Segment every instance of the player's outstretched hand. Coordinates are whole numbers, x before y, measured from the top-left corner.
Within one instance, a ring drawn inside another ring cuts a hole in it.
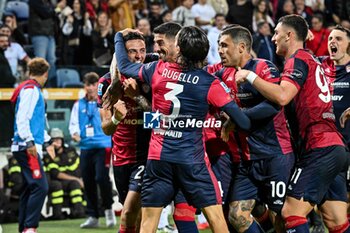
[[[250,71],[248,70],[242,69],[239,67],[238,66],[237,71],[235,75],[235,78],[236,82],[238,85],[247,81],[247,76],[249,75]]]
[[[127,97],[132,98],[137,97],[135,96],[139,95],[139,89],[137,83],[135,79],[129,78],[130,79],[125,79],[123,83],[124,92]]]
[[[125,102],[121,100],[117,100],[119,101],[113,106],[114,110],[113,113],[114,111],[114,118],[119,121],[123,120],[125,117],[127,113],[127,110]]]
[[[339,122],[340,120],[340,125],[343,129],[345,126],[345,124],[348,119],[350,119],[350,107],[344,111],[340,117]]]
[[[235,129],[235,125],[232,121],[228,119],[223,125],[222,129],[221,130],[221,137],[224,142],[228,142],[229,138],[229,136],[230,132],[234,130]]]

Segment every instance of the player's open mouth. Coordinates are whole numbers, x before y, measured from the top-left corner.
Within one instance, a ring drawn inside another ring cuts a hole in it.
[[[336,48],[338,47],[336,47],[332,45],[330,46],[331,54],[332,55],[336,54],[338,49]]]

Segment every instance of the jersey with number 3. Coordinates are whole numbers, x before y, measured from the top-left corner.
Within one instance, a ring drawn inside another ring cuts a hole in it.
[[[169,134],[164,134],[157,133],[157,129],[153,129],[150,144],[148,159],[169,161],[170,162],[189,164],[204,162],[205,153],[204,148],[202,127],[198,127],[197,123],[187,125],[186,124],[192,122],[204,122],[209,108],[209,104],[219,108],[232,101],[229,90],[226,85],[202,69],[198,69],[187,71],[182,70],[177,64],[160,61],[143,65],[139,72],[138,76],[152,87],[152,106],[153,112],[159,111],[161,114],[172,117],[176,125],[172,125],[164,130]],[[183,121],[184,125],[180,125],[179,121]]]
[[[286,114],[292,133],[293,138],[297,143],[299,153],[310,150],[314,148],[321,148],[336,145],[344,145],[342,141],[341,136],[337,130],[335,124],[335,118],[332,106],[330,82],[329,77],[325,75],[324,71],[319,60],[305,50],[299,50],[286,61],[282,75],[282,81],[287,81],[291,83],[298,89],[298,93],[290,103],[286,107]]]

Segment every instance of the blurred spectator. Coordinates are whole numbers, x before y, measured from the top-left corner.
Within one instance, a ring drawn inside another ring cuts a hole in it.
[[[11,144],[11,139],[13,135],[13,130],[14,114],[13,107],[9,101],[4,101],[0,100],[0,122],[2,122],[0,125],[0,147],[9,147]],[[0,88],[11,88],[14,86],[16,79],[12,74],[10,66],[8,61],[5,56],[5,51],[9,45],[9,40],[8,35],[0,34],[0,75],[1,73],[0,82]]]
[[[172,19],[172,12],[170,10],[166,10],[162,13],[161,18],[162,16],[162,20],[165,24],[165,22],[170,22],[174,21]]]
[[[166,4],[168,8],[168,9],[172,11],[173,10],[179,6],[181,5],[182,0],[165,0]]]
[[[324,27],[324,23],[323,16],[320,14],[316,14],[312,16],[311,24],[312,26],[311,31],[314,35],[314,39],[312,40],[308,40],[306,43],[306,48],[310,49],[313,53],[314,55],[319,56],[325,56],[329,54],[328,51],[328,45],[327,43],[330,32],[327,28]]]
[[[53,128],[50,133],[53,147],[54,146],[56,157],[52,159],[50,156],[44,156],[44,163],[47,169],[49,188],[49,196],[51,196],[51,202],[53,209],[53,214],[52,219],[63,219],[62,210],[65,194],[69,198],[68,205],[71,209],[70,214],[70,218],[80,218],[85,217],[85,209],[83,205],[83,191],[84,185],[81,176],[80,163],[80,159],[75,149],[64,143],[64,136],[62,130],[57,128]]]
[[[109,18],[107,13],[102,11],[98,14],[94,29],[92,32],[93,55],[93,61],[95,65],[100,66],[110,64],[114,50],[114,33],[112,28],[111,21]]]
[[[272,37],[271,29],[269,25],[266,21],[262,21],[258,23],[258,31],[253,37],[253,43],[252,48],[258,58],[262,58],[270,61],[276,64],[276,55],[275,53],[276,49],[275,44],[271,41]]]
[[[191,10],[193,15],[195,19],[196,25],[200,27],[206,32],[208,33],[208,32],[212,26],[214,19],[216,13],[213,7],[207,3],[207,0],[198,0],[198,2],[192,6]]]
[[[274,21],[276,21],[280,20],[278,19],[286,15],[293,14],[294,14],[294,11],[295,7],[292,0],[287,0],[283,1],[280,2],[283,2],[281,9],[278,9],[278,11],[276,15],[276,20]]]
[[[98,193],[100,193],[102,200],[102,206],[105,211],[106,220],[106,224],[108,227],[112,227],[116,225],[116,221],[112,207],[113,202],[112,191],[112,185],[109,176],[109,170],[111,151],[111,137],[105,135],[101,127],[101,120],[97,104],[97,89],[99,76],[93,72],[89,72],[84,77],[84,88],[86,92],[86,96],[77,101],[74,105],[72,111],[69,125],[69,129],[71,136],[74,141],[78,142],[81,149],[80,164],[87,202],[87,213],[89,217],[85,222],[80,225],[81,228],[94,228],[99,226],[100,207],[99,206],[99,197]],[[100,192],[97,191],[99,187]]]
[[[226,0],[208,0],[208,4],[210,4],[214,9],[217,14],[219,13],[224,15],[226,16],[228,12],[229,9],[228,4]]]
[[[148,16],[149,22],[150,22],[151,30],[152,32],[153,30],[153,29],[163,23],[163,21],[161,15],[163,11],[163,9],[162,4],[158,1],[154,1],[150,3],[150,12]]]
[[[16,42],[22,46],[28,43],[28,42],[24,34],[19,28],[17,24],[17,20],[15,14],[8,12],[9,13],[4,13],[3,22],[6,25],[10,27],[12,33],[11,40],[12,41]]]
[[[113,28],[115,32],[122,30],[126,28],[134,28],[136,24],[135,23],[135,19],[134,12],[132,6],[129,1],[113,0],[109,0],[108,3],[110,15],[112,22]]]
[[[350,20],[348,19],[349,20],[344,19],[340,21],[342,22],[340,24],[341,26],[350,30]]]
[[[252,33],[253,31],[252,26],[252,22],[254,6],[251,0],[236,0],[230,5],[228,15],[227,13],[226,19],[228,23],[233,24],[238,24],[249,29]]]
[[[255,31],[256,33],[258,29],[257,26],[258,22],[263,21],[267,21],[271,28],[275,28],[275,24],[272,18],[270,17],[269,12],[268,4],[266,0],[259,0],[256,6],[255,7],[253,14],[253,18],[252,21],[253,25],[252,25],[254,33]]]
[[[305,0],[305,6],[311,8],[313,12],[318,12],[320,13],[325,11],[325,1],[323,0]]]
[[[311,16],[313,13],[311,8],[306,6],[305,4],[305,0],[294,0],[295,10],[295,14],[297,14],[303,17],[309,24],[310,26],[311,22]]]
[[[137,29],[141,32],[145,39],[146,45],[146,52],[148,53],[152,53],[154,49],[153,50],[154,42],[154,37],[152,33],[149,21],[147,18],[143,18],[139,20],[137,24]]]
[[[174,9],[172,13],[172,20],[177,23],[178,23],[183,26],[195,26],[195,19],[191,9],[194,3],[194,0],[182,0],[182,5]]]
[[[5,56],[7,59],[10,65],[13,76],[17,78],[18,79],[20,79],[20,75],[18,71],[18,61],[22,61],[28,64],[31,59],[29,57],[20,44],[13,42],[9,41],[9,45],[7,49],[5,51]],[[8,26],[4,24],[5,25],[0,26],[0,33],[8,36],[8,38],[11,38],[11,28]]]
[[[68,65],[90,65],[92,60],[92,51],[85,48],[89,48],[89,41],[91,44],[91,39],[92,25],[89,19],[89,13],[85,12],[85,8],[83,0],[74,0],[73,2],[72,11],[66,16],[62,30],[64,37],[62,52],[62,60],[63,64]]]
[[[208,62],[209,64],[213,64],[217,63],[221,61],[218,51],[218,38],[223,29],[226,25],[225,15],[221,14],[216,14],[215,19],[215,26],[209,30],[208,35],[208,39],[210,43],[210,48],[208,54]]]
[[[108,2],[104,0],[86,0],[86,10],[88,13],[91,21],[94,22],[97,18],[98,13],[103,12],[109,13],[108,12]]]
[[[33,45],[34,53],[35,57],[41,57],[47,60],[50,65],[48,86],[52,85],[57,82],[54,80],[56,76],[56,69],[55,67],[56,57],[55,53],[56,49],[55,35],[56,21],[55,22],[56,15],[54,7],[49,0],[29,0],[29,13],[28,30],[30,38]]]
[[[3,88],[13,88],[14,84],[15,84],[16,80],[12,73],[10,65],[6,57],[5,56],[5,52],[6,50],[9,46],[9,38],[8,36],[4,34],[0,34],[0,72],[1,76],[0,81],[0,87]],[[2,131],[0,131],[0,132],[4,132]],[[5,124],[0,124],[3,125]]]

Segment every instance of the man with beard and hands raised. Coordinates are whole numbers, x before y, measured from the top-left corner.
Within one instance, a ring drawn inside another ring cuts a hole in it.
[[[247,131],[250,127],[250,120],[239,108],[231,98],[229,91],[226,85],[202,69],[209,49],[209,42],[204,32],[196,27],[183,27],[175,38],[176,63],[159,61],[144,65],[131,63],[128,61],[122,36],[133,30],[127,29],[116,34],[115,38],[118,66],[121,73],[141,80],[152,85],[152,110],[160,119],[161,127],[152,131],[152,135],[142,190],[142,213],[141,232],[154,232],[163,206],[169,204],[177,190],[181,189],[190,205],[203,210],[207,217],[213,232],[229,232],[222,212],[221,201],[217,181],[206,161],[202,135],[202,127],[189,128],[173,127],[166,128],[165,124],[169,119],[178,120],[186,120],[204,121],[210,104],[223,109],[238,126]]]
[[[276,26],[274,35],[272,39],[276,46],[276,53],[286,59],[280,83],[276,84],[265,81],[252,71],[246,70],[237,71],[236,78],[238,84],[247,81],[263,95],[268,99],[282,106],[286,106],[286,114],[296,146],[296,152],[299,157],[292,177],[288,185],[286,200],[282,210],[282,214],[287,232],[310,232],[306,216],[317,204],[325,223],[330,233],[339,232],[350,232],[349,225],[346,214],[347,206],[347,200],[345,172],[347,168],[347,154],[340,134],[336,128],[332,106],[330,84],[320,62],[308,52],[302,48],[308,33],[308,24],[301,16],[289,15],[281,18]]]

